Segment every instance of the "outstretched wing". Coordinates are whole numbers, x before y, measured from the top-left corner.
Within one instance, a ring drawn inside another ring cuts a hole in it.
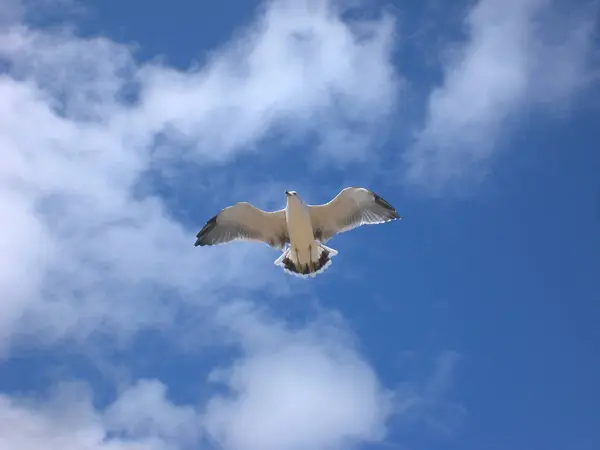
[[[229,243],[234,240],[243,240],[260,241],[282,250],[289,241],[286,219],[285,210],[273,212],[266,212],[246,202],[242,202],[226,208],[209,220],[198,234],[195,246],[203,246]]]
[[[365,224],[378,224],[401,218],[395,209],[384,199],[372,191],[362,188],[349,187],[344,189],[330,202],[322,205],[309,205],[315,238],[325,242],[338,233],[345,232]]]

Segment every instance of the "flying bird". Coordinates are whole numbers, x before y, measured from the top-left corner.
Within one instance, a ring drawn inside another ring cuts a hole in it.
[[[377,224],[401,219],[395,209],[379,195],[365,188],[347,187],[328,203],[320,205],[306,205],[296,191],[286,191],[286,208],[278,211],[266,212],[246,202],[241,202],[223,209],[208,221],[198,234],[195,246],[203,246],[223,244],[236,240],[261,241],[284,252],[274,263],[288,273],[305,278],[315,276],[323,271],[331,264],[331,259],[339,252],[323,244],[337,234],[348,231],[365,224]]]

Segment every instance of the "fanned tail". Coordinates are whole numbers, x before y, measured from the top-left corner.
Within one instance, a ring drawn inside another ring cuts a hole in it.
[[[292,275],[304,278],[314,277],[321,273],[331,265],[331,258],[339,253],[334,249],[326,246],[318,241],[314,241],[310,256],[310,260],[306,263],[299,262],[297,255],[293,252],[291,248],[287,248],[282,254],[274,263],[277,266],[282,267],[284,271]]]

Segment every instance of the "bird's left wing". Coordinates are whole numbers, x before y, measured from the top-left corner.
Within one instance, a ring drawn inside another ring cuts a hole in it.
[[[325,242],[338,233],[345,232],[365,224],[378,224],[401,218],[395,209],[384,199],[370,190],[362,188],[349,187],[344,189],[330,202],[322,205],[309,205],[309,210],[316,239]]]
[[[237,240],[243,240],[260,241],[282,250],[289,241],[285,211],[266,212],[246,202],[242,202],[226,208],[209,220],[198,234],[195,246],[201,246],[222,244]]]

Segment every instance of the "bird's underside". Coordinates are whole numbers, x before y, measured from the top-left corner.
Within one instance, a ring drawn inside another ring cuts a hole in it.
[[[385,200],[375,193],[366,189],[350,187],[342,190],[332,201],[322,205],[305,205],[295,192],[287,193],[287,208],[269,213],[245,202],[239,203],[224,209],[208,221],[198,234],[195,246],[208,246],[228,243],[235,240],[246,240],[262,242],[284,252],[274,263],[290,274],[305,277],[315,276],[325,270],[331,263],[331,257],[336,255],[338,251],[323,245],[336,234],[348,231],[364,224],[376,224],[401,219],[395,209]]]

